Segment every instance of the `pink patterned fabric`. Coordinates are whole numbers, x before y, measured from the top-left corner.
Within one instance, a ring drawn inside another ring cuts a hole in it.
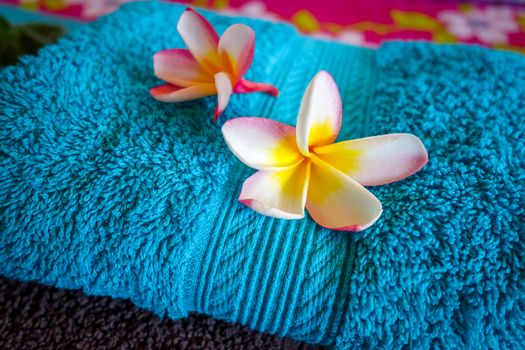
[[[412,0],[314,0],[265,0],[184,0],[179,2],[244,16],[285,21],[292,23],[303,32],[310,35],[357,45],[370,46],[374,47],[386,40],[426,40],[441,43],[468,43],[525,53],[525,0],[519,5],[516,0],[506,5],[501,1],[491,5],[480,2],[463,3],[450,1]],[[0,0],[0,3],[14,4],[23,8],[71,17],[84,21],[89,21],[115,10],[123,3],[134,0]]]

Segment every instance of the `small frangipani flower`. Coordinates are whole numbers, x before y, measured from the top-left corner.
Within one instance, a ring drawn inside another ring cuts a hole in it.
[[[181,16],[178,22],[177,29],[189,49],[170,49],[158,52],[154,56],[154,71],[156,76],[168,83],[151,89],[150,92],[155,99],[165,102],[182,102],[218,94],[218,104],[214,113],[215,122],[227,105],[232,93],[265,92],[277,97],[279,90],[270,84],[247,81],[243,77],[252,63],[254,53],[255,37],[254,31],[249,27],[243,24],[235,24],[226,29],[220,38],[209,22],[203,16],[188,7]]]
[[[400,180],[420,170],[428,161],[426,149],[416,136],[409,134],[390,134],[334,143],[339,133],[342,119],[342,109],[339,91],[332,77],[326,71],[321,71],[311,81],[303,97],[297,121],[297,128],[265,118],[243,117],[227,121],[221,128],[227,144],[239,160],[258,171],[244,182],[239,199],[244,204],[261,214],[284,219],[303,219],[305,207],[316,222],[324,227],[336,230],[357,231],[369,228],[382,214],[382,206],[379,200],[363,186],[376,186]]]

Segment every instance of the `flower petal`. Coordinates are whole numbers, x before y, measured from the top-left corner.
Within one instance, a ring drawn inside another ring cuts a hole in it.
[[[307,210],[315,221],[319,224],[327,228],[338,230],[351,231],[358,231],[366,229],[374,223],[380,216],[382,212],[382,207],[380,201],[371,193],[358,183],[313,155],[311,158],[312,161],[310,179],[306,205]]]
[[[215,74],[215,84],[218,96],[218,103],[214,113],[214,121],[216,122],[218,118],[223,111],[226,107],[229,101],[233,89],[232,84],[230,78],[227,73],[222,72],[218,72],[220,73]]]
[[[279,96],[279,90],[274,86],[270,84],[265,83],[261,83],[249,81],[243,78],[241,78],[237,83],[234,88],[234,92],[242,94],[245,93],[260,92],[264,92],[269,94],[273,96]]]
[[[197,83],[213,83],[213,79],[211,75],[206,72],[194,58],[189,50],[181,49],[171,49],[158,52],[153,56],[154,62],[154,72],[157,77],[167,82],[181,86],[189,86],[194,85]]]
[[[249,27],[243,24],[234,24],[227,29],[220,38],[218,46],[219,54],[223,63],[227,63],[231,67],[232,71],[231,72],[236,81],[244,75],[252,63],[254,53],[255,37],[254,31]]]
[[[309,146],[321,146],[334,142],[338,135],[341,125],[341,119],[342,109],[340,95],[336,83],[327,71],[320,71],[311,81],[303,97],[297,122],[297,144],[300,151],[306,156],[310,155]]]
[[[219,70],[220,66],[218,51],[218,46],[219,38],[215,30],[205,18],[191,8],[187,8],[181,16],[177,25],[177,29],[183,40],[195,59],[201,64],[204,69],[213,74]]]
[[[188,87],[183,87],[171,84],[164,84],[151,89],[150,92],[153,97],[158,100],[164,102],[180,102],[192,100],[216,94],[215,86],[212,84],[204,84],[196,85]]]
[[[304,217],[304,209],[306,198],[310,169],[310,162],[305,160],[296,166],[280,171],[275,172],[269,171],[260,171],[250,177],[244,182],[239,201],[259,213],[265,215],[285,219],[299,219]]]
[[[390,134],[347,141],[320,147],[313,148],[313,152],[324,161],[355,180],[364,186],[377,186],[400,180],[413,174],[421,169],[428,162],[428,156],[424,145],[416,136],[409,134]]]
[[[283,170],[299,163],[303,158],[297,148],[295,141],[295,129],[291,126],[272,120],[264,118],[252,117],[242,117],[229,120],[223,125],[222,130],[226,143],[237,158],[245,164],[255,169],[271,171]]]

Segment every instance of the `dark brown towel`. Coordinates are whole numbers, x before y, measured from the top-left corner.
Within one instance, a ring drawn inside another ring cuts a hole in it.
[[[289,339],[256,332],[239,325],[232,325],[200,315],[193,314],[188,318],[176,321],[165,319],[161,319],[147,311],[136,307],[126,300],[117,300],[107,297],[88,297],[79,291],[66,291],[33,283],[24,283],[13,281],[0,277],[0,349],[83,349],[216,349],[298,349],[311,350],[320,348],[293,341]]]

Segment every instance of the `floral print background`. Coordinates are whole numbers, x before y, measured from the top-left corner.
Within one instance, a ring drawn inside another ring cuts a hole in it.
[[[186,0],[181,2],[195,6],[208,8],[236,15],[290,22],[294,24],[299,30],[309,35],[358,45],[374,47],[386,40],[426,40],[441,43],[468,43],[525,53],[525,0],[518,0],[488,4],[481,2],[461,2],[429,0],[308,0],[265,0]],[[70,17],[83,21],[89,21],[115,10],[123,3],[134,0],[0,0],[0,3],[7,3],[31,10]]]

